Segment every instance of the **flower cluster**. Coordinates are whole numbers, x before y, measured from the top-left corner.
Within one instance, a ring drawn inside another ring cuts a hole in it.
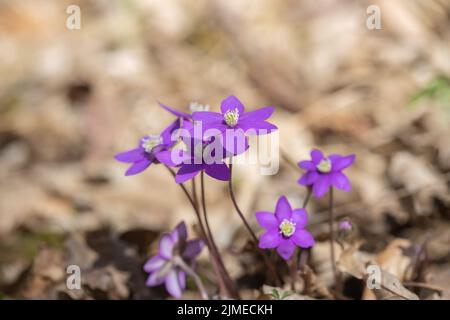
[[[176,183],[182,183],[195,177],[199,172],[203,171],[208,175],[219,180],[230,180],[229,167],[225,164],[224,159],[243,153],[249,148],[247,136],[253,134],[259,135],[270,133],[278,128],[266,121],[275,110],[271,106],[245,113],[245,106],[234,96],[229,96],[221,102],[221,113],[208,111],[210,107],[195,103],[190,104],[191,114],[176,110],[163,104],[159,103],[162,108],[174,115],[177,118],[158,135],[152,136],[144,136],[140,141],[137,148],[116,155],[116,160],[132,164],[130,168],[126,171],[125,175],[132,175],[142,172],[153,163],[161,163],[167,166],[179,168],[176,177]]]
[[[267,121],[274,112],[274,108],[266,107],[247,113],[243,104],[234,96],[230,96],[222,101],[219,112],[209,111],[209,106],[196,103],[190,103],[190,113],[178,111],[159,102],[159,106],[177,118],[157,135],[147,135],[140,139],[136,148],[115,155],[116,160],[130,164],[124,175],[133,175],[142,172],[153,163],[160,163],[168,167],[176,168],[175,181],[180,184],[191,203],[196,214],[204,239],[187,240],[187,232],[184,222],[177,225],[173,231],[161,237],[158,254],[149,259],[143,268],[149,274],[147,286],[156,286],[164,283],[168,292],[175,298],[180,298],[186,285],[186,277],[191,275],[205,300],[209,297],[194,269],[194,262],[204,246],[208,247],[213,268],[218,278],[220,290],[238,299],[240,295],[233,295],[233,286],[216,246],[207,220],[203,181],[203,173],[219,181],[229,181],[230,195],[236,210],[254,239],[258,240],[238,206],[235,199],[231,181],[231,162],[227,166],[226,159],[240,154],[249,149],[248,136],[269,134],[278,128]],[[306,228],[308,221],[308,214],[305,208],[297,208],[293,209],[285,196],[278,198],[274,212],[256,211],[256,220],[265,231],[259,238],[258,248],[263,249],[275,249],[284,260],[292,259],[298,247],[304,249],[311,248],[315,243],[313,236]],[[355,160],[355,155],[342,156],[337,154],[332,154],[327,157],[319,150],[313,148],[310,159],[298,162],[299,167],[307,171],[298,180],[299,184],[308,187],[308,194],[304,207],[312,194],[317,198],[321,198],[333,187],[346,191],[350,191],[350,181],[342,171],[352,165]],[[194,184],[191,196],[184,187],[184,182],[194,179],[201,172],[202,204],[207,233],[201,217]],[[343,220],[339,225],[340,232],[349,232],[353,227],[350,220]],[[334,242],[332,209],[330,211],[330,245]],[[332,193],[330,193],[330,209],[332,205]],[[331,248],[331,261],[335,261]],[[269,262],[268,267],[273,269]]]
[[[288,260],[294,252],[296,247],[304,248],[308,248],[314,245],[314,240],[310,233],[304,229],[307,223],[307,213],[305,208],[292,210],[286,198],[283,195],[278,201],[274,214],[266,212],[256,212],[256,218],[258,222],[266,231],[260,238],[259,243],[259,247],[264,249],[277,248],[277,251],[283,259]],[[326,158],[320,150],[314,149],[311,152],[311,160],[304,160],[299,162],[299,167],[303,169],[307,170],[298,181],[299,185],[312,186],[312,193],[317,198],[321,198],[326,194],[330,187],[335,187],[346,191],[350,191],[350,183],[347,177],[342,171],[351,165],[355,159],[355,155],[342,156],[334,153]],[[348,228],[348,224],[343,224],[342,228]]]

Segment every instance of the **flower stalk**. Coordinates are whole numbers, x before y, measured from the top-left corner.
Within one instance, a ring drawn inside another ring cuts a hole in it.
[[[205,190],[204,181],[204,173],[205,172],[201,171],[201,198],[203,213],[203,217],[205,221],[207,236],[209,240],[211,247],[211,254],[215,256],[219,267],[219,271],[220,277],[224,285],[225,290],[228,295],[233,298],[238,299],[240,298],[237,290],[234,283],[231,279],[220,256],[218,249],[212,234],[207,213],[206,204]]]
[[[329,218],[330,240],[330,255],[332,270],[335,282],[336,287],[339,287],[339,277],[338,272],[336,267],[335,256],[334,244],[335,240],[334,224],[334,220],[333,199],[333,188],[330,189],[329,198]]]
[[[237,203],[232,183],[232,158],[230,158],[229,166],[230,170],[230,179],[228,184],[230,197],[232,201],[234,207],[244,225],[249,232],[252,238],[254,245],[256,246],[258,242],[258,238],[251,228],[244,215]],[[269,272],[271,279],[278,285],[280,282],[280,280],[272,260],[261,250],[258,250],[260,253]]]
[[[188,265],[187,265],[181,257],[178,256],[174,258],[174,263],[188,275],[192,277],[201,295],[202,299],[207,300],[209,300],[209,296],[203,284],[203,283],[197,273]]]
[[[184,194],[185,194],[192,206],[196,215],[199,225],[202,237],[205,241],[209,252],[211,257],[212,265],[215,274],[217,278],[220,291],[223,295],[227,296],[231,296],[231,294],[227,287],[226,281],[224,280],[221,259],[219,254],[214,244],[212,244],[210,237],[209,237],[204,224],[201,217],[198,202],[195,183],[195,178],[192,181],[192,197],[189,193],[185,186],[181,183],[179,184]],[[176,175],[170,167],[166,166],[166,167],[173,177]]]

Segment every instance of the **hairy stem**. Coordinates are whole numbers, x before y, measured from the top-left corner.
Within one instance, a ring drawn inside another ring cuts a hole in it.
[[[209,237],[211,244],[211,248],[217,258],[218,263],[221,270],[221,276],[226,288],[228,293],[231,297],[239,299],[239,294],[233,282],[230,277],[220,256],[220,254],[212,234],[207,213],[206,204],[205,190],[204,181],[204,173],[202,169],[201,174],[201,198],[203,211],[203,215],[205,222],[207,233]]]
[[[229,167],[230,171],[229,190],[230,197],[234,206],[235,209],[243,223],[246,228],[250,234],[252,238],[255,243],[258,243],[258,239],[256,235],[251,228],[244,215],[240,209],[237,203],[234,192],[232,182],[232,160],[230,159]]]
[[[185,194],[192,206],[196,215],[199,225],[201,233],[201,237],[205,240],[209,252],[211,257],[212,266],[217,278],[220,290],[222,293],[226,293],[227,289],[226,290],[226,285],[222,278],[221,274],[220,265],[217,255],[218,255],[212,247],[211,242],[207,234],[203,223],[201,217],[199,208],[197,195],[195,185],[195,177],[192,184],[193,189],[192,192],[192,198],[191,196],[183,184],[179,184],[184,194]],[[175,172],[169,167],[165,166],[174,178],[176,176]]]
[[[209,300],[209,297],[207,291],[204,286],[203,283],[200,278],[194,270],[188,265],[187,265],[181,257],[176,257],[175,259],[175,263],[187,274],[192,277],[201,295],[203,300]]]
[[[232,201],[234,207],[246,228],[250,234],[256,247],[258,243],[258,238],[251,228],[244,215],[238,205],[234,192],[232,181],[232,158],[230,158],[229,167],[230,171],[229,190],[230,197]],[[270,260],[266,255],[264,251],[260,250],[259,251],[261,254],[273,280],[278,284],[280,283],[278,275],[274,266]]]
[[[310,199],[312,193],[312,189],[311,187],[307,187],[307,194],[303,203],[302,208],[306,208],[307,205]]]
[[[298,267],[298,261],[297,248],[294,252],[294,253],[291,260],[291,290],[295,292],[296,288],[296,286],[295,285],[298,280],[298,271],[297,273]]]
[[[333,201],[333,188],[330,188],[329,203],[329,218],[330,240],[330,256],[332,269],[335,281],[336,288],[339,288],[339,278],[336,266],[335,259],[335,254],[334,245],[335,239],[334,226],[334,222]]]

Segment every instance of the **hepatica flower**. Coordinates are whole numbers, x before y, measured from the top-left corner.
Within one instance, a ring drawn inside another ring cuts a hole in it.
[[[327,157],[325,157],[321,151],[315,149],[311,151],[311,160],[307,160],[299,162],[299,167],[308,171],[298,180],[299,184],[308,186],[312,184],[312,190],[315,197],[319,198],[326,194],[330,187],[335,187],[348,192],[350,189],[350,182],[346,175],[342,171],[348,167],[354,162],[355,158],[354,154],[343,156],[337,154],[333,154]]]
[[[288,260],[292,255],[297,247],[306,248],[312,247],[315,243],[315,242],[311,234],[305,229],[308,219],[307,212],[304,208],[298,209],[292,209],[286,197],[282,195],[279,199],[276,205],[275,213],[267,212],[256,212],[256,218],[261,227],[267,230],[259,239],[259,248],[266,249],[275,248],[279,254],[283,259]]]
[[[345,219],[341,221],[340,222],[338,226],[339,226],[339,230],[348,231],[352,230],[353,226],[352,222],[348,219]]]
[[[231,176],[229,168],[223,160],[226,155],[227,154],[222,145],[218,143],[214,143],[215,139],[213,136],[209,141],[203,141],[198,139],[192,138],[187,139],[186,150],[181,160],[182,162],[181,166],[176,175],[175,179],[177,183],[182,183],[193,178],[203,170],[208,175],[213,178],[224,181],[228,181]]]
[[[276,126],[266,121],[274,112],[274,108],[270,107],[266,107],[250,112],[245,112],[245,106],[234,96],[229,96],[221,102],[221,112],[208,112],[210,111],[195,112],[191,115],[195,123],[201,122],[203,132],[208,132],[211,128],[219,131],[224,139],[230,134],[234,134],[234,139],[238,138],[246,140],[245,134],[254,134],[258,135],[270,133],[278,128]],[[246,142],[240,141],[244,147],[235,148],[236,141],[232,141],[234,148],[229,148],[225,139],[223,145],[234,154],[243,153],[247,148]]]
[[[186,268],[192,268],[196,258],[200,253],[204,246],[204,242],[199,239],[191,240],[187,240],[187,232],[185,222],[180,222],[171,233],[163,235],[159,243],[159,250],[158,254],[150,258],[144,266],[144,270],[150,274],[145,284],[150,287],[161,285],[164,283],[169,294],[176,298],[180,298],[186,286]]]
[[[125,174],[127,176],[138,174],[146,169],[153,163],[163,163],[169,166],[173,166],[177,165],[171,160],[171,153],[169,149],[172,145],[164,143],[162,137],[158,135],[147,135],[140,140],[136,148],[118,154],[114,157],[118,161],[131,164]]]
[[[277,129],[277,127],[266,121],[274,112],[274,108],[268,107],[249,112],[245,112],[245,106],[234,96],[229,96],[221,102],[221,113],[204,111],[200,112],[194,112],[192,118],[196,121],[201,121],[205,127],[218,129],[223,132],[227,129],[242,129],[245,131],[251,129],[256,130],[256,134],[270,133],[269,132]],[[263,132],[261,129],[267,130]]]

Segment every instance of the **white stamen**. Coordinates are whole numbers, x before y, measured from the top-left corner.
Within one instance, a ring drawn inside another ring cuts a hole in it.
[[[292,236],[295,232],[296,228],[296,223],[286,219],[284,219],[279,226],[280,232],[283,236],[288,237]]]
[[[141,139],[141,146],[145,151],[146,153],[150,153],[154,147],[162,143],[162,138],[158,135],[148,135]]]
[[[225,122],[227,125],[232,127],[236,126],[239,120],[239,112],[237,108],[233,109],[235,110],[229,110],[225,113],[223,117]]]
[[[323,159],[322,159],[316,167],[317,168],[319,172],[324,173],[328,173],[330,172],[332,168],[332,164],[330,160],[325,158]]]

